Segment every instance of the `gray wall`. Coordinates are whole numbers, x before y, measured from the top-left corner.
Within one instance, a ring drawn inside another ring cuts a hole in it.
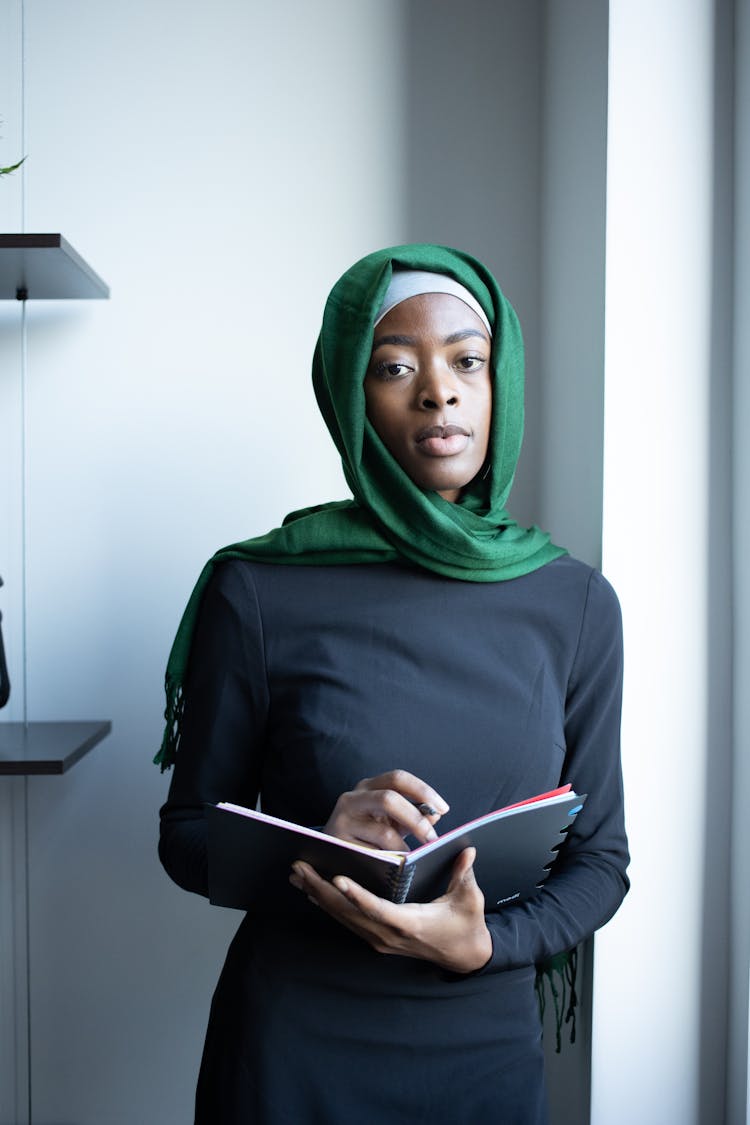
[[[538,519],[539,490],[538,465],[540,398],[539,364],[541,319],[541,168],[545,5],[537,0],[506,0],[502,3],[472,0],[458,6],[450,0],[411,0],[407,7],[407,110],[407,216],[410,238],[459,246],[487,262],[520,316],[527,352],[527,424],[523,451],[509,508],[517,518],[528,523]]]
[[[606,172],[607,144],[608,5],[600,0],[570,0],[546,4],[540,217],[541,240],[540,345],[540,438],[538,443],[539,499],[536,519],[577,556],[598,567],[601,563],[604,377]]]
[[[411,0],[407,8],[406,206],[410,238],[464,247],[488,263],[517,309],[523,327],[527,357],[526,435],[509,507],[519,521],[540,523],[577,555],[597,565],[601,557],[601,482],[604,340],[604,250],[606,177],[607,5],[598,0],[567,0],[563,3],[470,0],[459,8],[448,0]]]
[[[711,748],[705,771],[706,812],[710,823],[722,825],[723,830],[707,832],[703,876],[703,906],[701,982],[701,1039],[698,1112],[700,1122],[743,1121],[745,1115],[728,1117],[729,1009],[735,988],[731,979],[730,936],[731,833],[727,828],[727,812],[732,802],[733,649],[732,598],[733,475],[731,434],[733,405],[734,241],[734,92],[735,88],[734,7],[732,0],[718,0],[715,6],[713,146],[710,381],[708,398],[709,460],[707,540],[710,544],[708,579],[707,739]],[[747,1050],[747,1028],[734,1049]]]

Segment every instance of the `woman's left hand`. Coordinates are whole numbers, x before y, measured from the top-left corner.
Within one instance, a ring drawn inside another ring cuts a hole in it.
[[[467,848],[457,857],[446,893],[429,903],[394,904],[367,891],[348,877],[337,876],[332,883],[322,878],[306,863],[299,861],[293,865],[290,882],[330,915],[365,940],[377,951],[384,954],[395,954],[429,960],[448,970],[466,973],[482,968],[492,955],[492,941],[484,918],[484,897],[475,879],[473,865],[476,853],[475,848]]]

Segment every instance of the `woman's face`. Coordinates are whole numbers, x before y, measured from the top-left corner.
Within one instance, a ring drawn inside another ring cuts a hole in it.
[[[364,383],[367,416],[390,453],[420,488],[436,491],[447,500],[456,502],[465,486],[479,473],[486,459],[490,432],[492,397],[490,362],[491,339],[480,317],[457,297],[446,294],[421,294],[402,302],[389,311],[375,329],[372,352]]]

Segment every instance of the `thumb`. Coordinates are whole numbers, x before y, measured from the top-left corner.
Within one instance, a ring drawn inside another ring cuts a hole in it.
[[[459,853],[454,864],[449,885],[446,894],[455,893],[459,891],[473,890],[477,886],[473,866],[476,856],[476,848],[468,847]]]

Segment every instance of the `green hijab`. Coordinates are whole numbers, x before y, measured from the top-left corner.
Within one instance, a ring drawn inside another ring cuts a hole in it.
[[[154,760],[165,769],[173,764],[179,741],[185,679],[193,634],[203,593],[218,562],[231,558],[290,565],[327,565],[408,562],[453,579],[480,582],[504,581],[529,573],[565,553],[540,529],[518,527],[505,510],[521,447],[523,428],[523,342],[517,315],[486,267],[466,253],[430,244],[413,244],[381,250],[360,260],[341,277],[328,297],[313,361],[313,383],[318,405],[339,453],[353,498],[292,512],[279,527],[262,536],[231,545],[218,551],[203,569],[183,615],[170,653],[166,676],[166,727],[162,745]],[[477,299],[492,326],[493,407],[490,442],[491,471],[468,486],[457,504],[446,501],[436,492],[422,492],[390,454],[365,415],[364,379],[370,356],[374,322],[394,270],[401,268],[443,273],[465,286]]]

